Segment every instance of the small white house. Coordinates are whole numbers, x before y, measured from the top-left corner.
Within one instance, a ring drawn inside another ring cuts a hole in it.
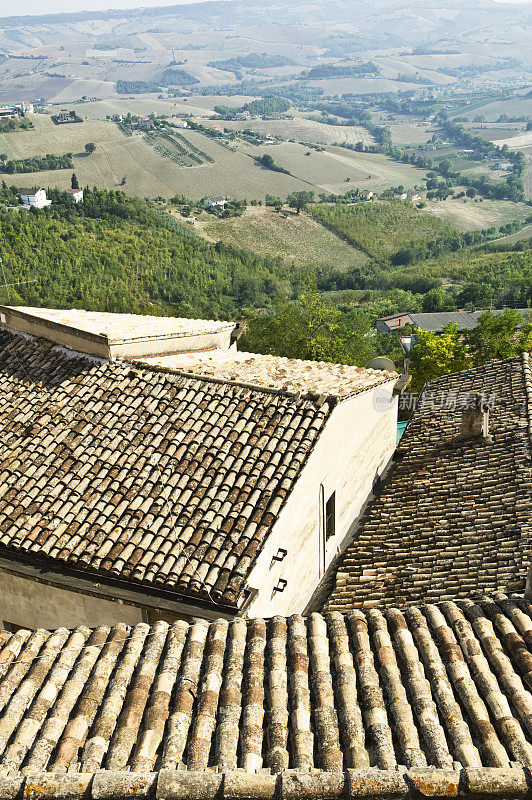
[[[30,207],[33,207],[41,209],[51,205],[52,201],[47,198],[45,190],[41,189],[20,189],[20,197],[23,205]]]
[[[220,197],[211,197],[205,199],[204,204],[207,207],[213,207],[219,209],[224,209],[227,201],[224,197],[218,196]]]
[[[184,129],[188,128],[188,124],[186,120],[178,119],[172,123],[174,127]]]
[[[76,204],[82,202],[83,202],[83,190],[81,189],[67,189],[65,193],[69,194]]]

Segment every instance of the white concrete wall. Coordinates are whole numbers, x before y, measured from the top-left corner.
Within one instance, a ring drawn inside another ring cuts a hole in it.
[[[346,538],[351,536],[358,517],[372,490],[375,480],[385,470],[395,449],[397,425],[397,398],[391,397],[395,380],[377,388],[341,402],[333,411],[266,543],[248,580],[249,586],[258,590],[258,594],[248,607],[248,617],[301,613],[317,587],[326,569]],[[336,534],[328,541],[323,554],[322,515],[320,492],[323,484],[325,502],[332,492],[336,491]],[[289,551],[282,562],[271,561],[281,547]],[[288,582],[283,592],[275,592],[274,588],[281,577]],[[377,402],[387,395],[388,403]]]

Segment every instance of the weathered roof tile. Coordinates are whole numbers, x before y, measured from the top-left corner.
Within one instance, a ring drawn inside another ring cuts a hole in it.
[[[380,611],[375,609],[302,617],[186,623],[182,621],[110,628],[0,633],[0,774],[71,773],[177,770],[188,772],[222,770],[289,772],[298,783],[306,775],[338,775],[339,786],[351,769],[353,781],[368,767],[377,782],[408,771],[400,793],[407,795],[410,783],[420,789],[424,781],[475,780],[486,780],[487,773],[457,773],[456,768],[468,769],[532,767],[530,676],[531,651],[522,636],[532,630],[532,606],[521,598],[499,595],[474,602],[467,600]]]
[[[532,377],[527,354],[521,357],[489,363],[479,368],[444,376],[428,384],[399,444],[395,462],[367,513],[360,530],[341,558],[327,608],[345,611],[353,607],[414,603],[427,599],[456,598],[498,590],[520,591],[524,588],[527,566],[532,556],[532,485],[530,470],[532,459]],[[490,439],[459,440],[462,408],[478,392],[494,404],[490,414]]]
[[[124,577],[139,584],[163,585],[185,595],[205,598],[210,591],[215,601],[234,606],[239,603],[249,572],[330,413],[330,404],[319,405],[315,399],[184,375],[155,368],[108,361],[100,363],[41,341],[2,330],[0,334],[0,426],[3,431],[4,478],[0,483],[0,542],[5,552],[58,560],[64,566]],[[388,373],[363,373],[358,390],[390,378]]]

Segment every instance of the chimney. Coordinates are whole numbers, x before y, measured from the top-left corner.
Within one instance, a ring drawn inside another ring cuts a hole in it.
[[[482,394],[475,394],[472,403],[462,411],[461,424],[461,428],[459,436],[457,437],[458,441],[465,441],[473,439],[482,439],[489,441],[491,438],[489,434],[489,416],[490,406],[486,401]]]

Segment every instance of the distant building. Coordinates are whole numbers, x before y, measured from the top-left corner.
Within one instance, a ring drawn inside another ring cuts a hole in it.
[[[183,129],[188,128],[188,124],[186,120],[177,119],[172,123],[174,127]]]
[[[207,207],[211,207],[219,209],[224,209],[227,201],[224,197],[220,196],[216,197],[212,197],[204,199],[204,205]]]
[[[222,126],[218,124],[214,124],[213,126],[212,124],[212,130],[218,133],[223,134],[225,133],[225,128]]]
[[[251,113],[247,110],[243,110],[245,111],[238,112],[235,117],[236,120],[249,120],[251,117]]]
[[[477,326],[480,316],[487,312],[485,310],[463,311],[408,313],[404,312],[391,315],[377,320],[376,327],[379,332],[394,332],[409,324],[421,329],[441,333],[446,325],[450,323],[456,324],[459,331],[471,330]],[[494,315],[504,314],[504,309],[494,309],[489,311]],[[526,308],[516,309],[522,316],[531,311]]]
[[[514,166],[512,162],[499,162],[498,166],[497,164],[497,169],[504,171],[509,171],[513,170]]]
[[[18,116],[19,112],[14,107],[4,106],[0,108],[0,119],[4,119],[11,118]]]
[[[71,196],[75,203],[79,203],[83,201],[84,194],[82,189],[67,189],[65,192]]]
[[[30,207],[33,207],[41,209],[51,205],[52,201],[47,198],[45,190],[41,189],[19,189],[20,197],[23,205]]]
[[[71,122],[73,118],[72,117],[69,111],[63,110],[56,115],[54,115],[55,119],[57,123],[64,123]]]
[[[0,118],[13,118],[22,115],[26,113],[34,113],[34,108],[33,103],[26,103],[22,102],[11,106],[4,106],[0,107]]]

